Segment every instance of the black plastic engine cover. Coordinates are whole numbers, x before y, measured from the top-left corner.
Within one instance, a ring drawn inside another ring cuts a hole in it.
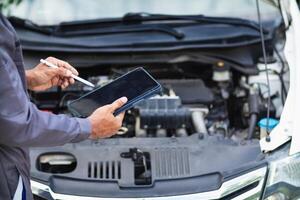
[[[159,128],[166,129],[191,128],[191,113],[189,109],[181,106],[181,100],[177,97],[162,97],[158,97],[145,100],[139,103],[136,107],[139,111],[139,115],[141,120],[140,128],[155,129]]]
[[[181,99],[183,104],[206,104],[204,105],[210,104],[214,102],[214,95],[210,88],[206,87],[205,83],[200,79],[184,79],[180,80],[176,79],[177,80],[161,80],[160,83],[161,83],[167,88],[174,90],[175,94],[179,96]]]

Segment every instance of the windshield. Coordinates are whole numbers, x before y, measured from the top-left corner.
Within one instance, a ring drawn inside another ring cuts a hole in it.
[[[189,15],[200,15],[226,17],[237,17],[254,20],[257,19],[256,7],[255,0],[22,0],[20,4],[6,8],[5,13],[9,16],[16,16],[24,19],[28,19],[39,25],[51,25],[58,24],[62,22],[76,21],[103,18],[119,18],[130,12],[144,12],[156,14]],[[266,1],[260,1],[261,9],[263,20],[275,19],[279,14],[278,9]]]

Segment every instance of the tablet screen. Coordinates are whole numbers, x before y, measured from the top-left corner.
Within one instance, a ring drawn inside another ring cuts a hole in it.
[[[124,96],[128,98],[128,103],[135,98],[141,96],[149,91],[154,88],[157,88],[159,84],[142,68],[138,68],[126,74],[106,85],[102,87],[98,88],[76,100],[71,103],[70,106],[73,109],[79,114],[84,117],[88,116],[96,109],[107,104],[110,104],[117,99]]]

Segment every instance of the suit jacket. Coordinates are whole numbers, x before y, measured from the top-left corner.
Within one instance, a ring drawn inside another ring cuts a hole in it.
[[[38,110],[36,106],[30,102],[27,91],[24,66],[20,43],[13,28],[6,18],[0,14],[0,199],[12,199],[16,189],[19,175],[22,177],[25,186],[27,199],[32,199],[30,187],[30,169],[28,147],[56,146],[71,142],[78,142],[88,138],[91,131],[90,123],[87,119],[71,118],[65,115],[56,115]]]

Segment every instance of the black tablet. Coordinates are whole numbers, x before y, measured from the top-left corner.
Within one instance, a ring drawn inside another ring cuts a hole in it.
[[[106,86],[99,87],[75,100],[69,103],[68,107],[71,113],[79,117],[86,117],[90,115],[94,110],[100,107],[105,105],[110,104],[119,98],[124,96],[128,98],[128,102],[123,106],[115,111],[113,115],[118,115],[118,114],[127,110],[131,108],[138,102],[142,100],[150,97],[161,92],[161,86],[147,71],[140,67],[125,74],[121,76],[115,80],[105,85]]]

